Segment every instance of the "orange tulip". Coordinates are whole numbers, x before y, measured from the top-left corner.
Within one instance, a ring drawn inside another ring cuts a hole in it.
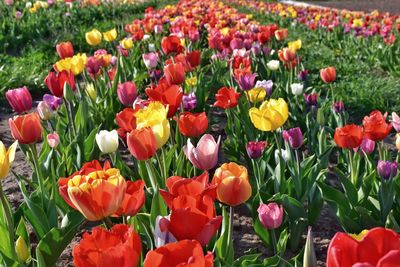
[[[274,34],[275,34],[275,38],[279,41],[285,40],[288,36],[288,31],[285,27],[285,29],[276,30]]]
[[[57,44],[56,46],[56,50],[60,58],[63,59],[70,57],[71,57],[74,55],[74,51],[73,48],[72,43],[68,41],[69,42],[62,42]]]
[[[335,81],[336,77],[336,71],[335,67],[326,67],[328,68],[321,69],[320,72],[320,76],[322,80],[326,83],[330,83],[334,81]]]
[[[9,119],[9,128],[10,126],[12,136],[16,140],[21,144],[32,144],[37,142],[42,139],[42,127],[40,118],[37,112],[33,112],[25,115],[19,115]]]
[[[284,62],[291,62],[296,59],[296,50],[288,48],[283,48],[283,49],[278,51],[278,55],[280,60]]]
[[[340,147],[342,148],[351,149],[359,147],[363,139],[363,127],[352,124],[349,124],[351,125],[346,125],[343,127],[336,128],[334,136],[335,143]]]
[[[169,64],[164,67],[164,73],[166,80],[169,85],[176,85],[181,84],[184,82],[185,78],[185,71],[184,66],[182,63],[178,62],[179,63],[173,63]]]
[[[132,216],[136,215],[139,210],[141,209],[144,204],[145,200],[145,195],[144,188],[145,184],[143,180],[139,180],[137,181],[126,181],[127,185],[126,192],[120,207],[116,213],[117,216]]]
[[[180,133],[183,135],[187,137],[197,137],[205,133],[208,128],[208,120],[207,116],[205,112],[199,113],[183,112],[179,117],[178,125]]]
[[[116,213],[122,203],[126,190],[126,181],[120,174],[119,170],[114,168],[109,168],[111,169],[94,171],[87,174],[77,174],[68,180],[67,187],[68,199],[65,199],[66,195],[62,195],[66,201],[72,204],[77,210],[81,212],[86,219],[90,221],[97,221]]]
[[[151,128],[145,127],[146,128],[136,129],[132,130],[127,136],[127,142],[128,148],[131,153],[136,159],[141,160],[147,160],[154,156],[157,149],[157,145],[155,137]]]
[[[390,132],[392,128],[392,124],[386,122],[386,116],[383,115],[380,111],[376,110],[371,112],[369,116],[365,116],[363,119],[363,123],[365,131],[365,137],[369,139],[377,142],[382,140],[386,138],[386,137]]]
[[[251,185],[248,180],[248,175],[247,170],[245,167],[232,162],[230,163],[225,163],[220,167],[216,170],[213,179],[211,183],[217,185],[217,197],[219,201],[226,204],[230,206],[235,206],[241,204],[245,202],[250,198],[252,191]]]

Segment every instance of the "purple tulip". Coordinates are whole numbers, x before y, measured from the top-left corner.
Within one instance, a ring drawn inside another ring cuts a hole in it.
[[[334,112],[339,113],[343,113],[345,111],[345,107],[343,102],[342,101],[338,101],[334,103],[333,103],[332,107]]]
[[[151,79],[153,82],[157,82],[162,76],[163,74],[161,70],[151,69],[150,71],[149,69],[149,74]]]
[[[245,72],[247,73],[242,73],[236,76],[235,78],[241,89],[247,91],[253,88],[254,87],[255,79],[258,76],[255,72],[254,74]]]
[[[246,144],[246,149],[248,156],[252,159],[260,158],[261,157],[264,150],[267,145],[267,142],[263,141],[251,141]]]
[[[243,42],[244,47],[246,50],[250,50],[252,48],[253,40],[254,39],[247,38],[249,39],[245,39]]]
[[[281,226],[283,219],[283,207],[279,205],[276,203],[273,202],[268,204],[261,203],[257,211],[259,219],[262,224],[266,229],[271,230],[278,228]]]
[[[312,106],[316,107],[318,104],[318,94],[316,93],[306,94],[305,92],[304,97],[304,99],[307,106]]]
[[[5,95],[10,105],[13,109],[16,112],[20,114],[26,112],[28,112],[32,107],[32,99],[31,95],[26,86],[25,86],[21,88],[12,89],[8,90]]]
[[[299,70],[298,77],[300,81],[306,81],[308,78],[308,74],[309,74],[308,70],[301,70],[300,72]]]
[[[43,97],[43,102],[45,102],[47,106],[53,110],[54,111],[58,109],[62,103],[62,98],[54,96],[55,95],[45,94]]]
[[[192,164],[197,168],[202,170],[207,171],[213,168],[217,165],[218,161],[218,155],[220,140],[220,136],[216,143],[213,136],[209,134],[204,134],[200,139],[196,147],[194,147],[189,138],[187,144],[183,147],[185,155]]]
[[[396,176],[397,174],[398,167],[398,163],[397,162],[393,162],[380,160],[379,159],[377,168],[379,176],[383,179],[388,180]]]
[[[99,73],[101,66],[98,60],[94,57],[89,57],[86,64],[86,69],[89,74],[93,76],[97,75]]]
[[[265,80],[261,81],[257,81],[255,87],[256,88],[264,88],[267,94],[267,96],[270,96],[272,94],[273,82],[270,80],[267,81]]]
[[[296,149],[300,148],[303,144],[304,139],[300,128],[298,127],[287,130],[284,130],[282,136],[283,134],[283,139],[290,144],[291,148]]]
[[[244,44],[242,39],[240,38],[233,38],[230,42],[230,48],[233,50],[237,49],[241,49],[244,48]]]
[[[196,96],[194,92],[192,92],[188,94],[184,94],[182,98],[183,107],[185,111],[189,111],[195,109],[197,105],[197,100]]]
[[[17,19],[21,19],[23,15],[24,14],[20,11],[16,11],[15,14],[15,18]]]
[[[118,84],[117,93],[119,99],[122,104],[126,106],[132,106],[137,96],[137,92],[135,83],[129,81],[121,84]]]

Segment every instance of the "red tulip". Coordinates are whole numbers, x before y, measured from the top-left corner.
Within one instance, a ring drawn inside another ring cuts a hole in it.
[[[337,233],[332,239],[328,248],[327,263],[327,267],[343,267],[366,266],[387,267],[394,266],[399,266],[400,262],[400,235],[392,230],[378,227],[370,230],[362,237],[357,239],[345,233]]]
[[[171,267],[176,266],[182,267],[186,266],[197,267],[213,267],[213,254],[209,252],[207,255],[204,255],[202,247],[196,240],[184,240],[174,243],[170,243],[164,246],[148,252],[144,261],[144,267]]]
[[[10,105],[13,109],[16,112],[20,114],[26,112],[28,112],[32,107],[32,99],[31,95],[26,86],[23,87],[10,90],[7,91],[5,95]]]
[[[208,128],[208,120],[207,116],[205,112],[195,114],[190,112],[183,112],[179,117],[178,127],[181,134],[187,137],[197,137],[205,133]]]
[[[116,114],[116,122],[120,128],[117,130],[119,135],[125,140],[126,136],[126,133],[128,133],[135,129],[136,129],[136,119],[135,114],[137,110],[130,108],[125,108],[120,112]]]
[[[111,230],[107,230],[101,227],[97,227],[93,228],[92,233],[85,233],[82,238],[79,244],[75,245],[73,249],[73,256],[74,266],[79,267],[111,266],[126,267],[134,267],[138,265],[142,248],[139,234],[136,233],[134,229],[124,224],[119,224],[114,226],[113,226]]]
[[[334,139],[336,143],[339,147],[344,148],[351,149],[359,147],[363,139],[363,129],[361,126],[353,125],[355,124],[351,124],[340,128],[336,128],[334,136]]]
[[[296,51],[293,49],[287,48],[283,48],[283,49],[278,51],[278,55],[280,60],[287,63],[290,62],[294,61],[296,58]]]
[[[174,85],[169,85],[165,79],[161,79],[155,88],[147,88],[146,91],[147,96],[149,97],[151,101],[158,101],[164,104],[164,105],[168,105],[168,117],[172,117],[176,112],[179,107],[180,107],[183,95],[181,87]]]
[[[62,59],[70,57],[73,57],[74,53],[73,47],[71,42],[67,41],[69,42],[62,42],[56,45],[56,50],[60,58]]]
[[[13,138],[21,144],[31,144],[39,142],[42,138],[42,127],[40,118],[37,112],[33,112],[25,115],[19,115],[9,119],[9,125]]]
[[[198,50],[194,50],[196,51],[187,52],[186,55],[186,59],[191,68],[192,69],[196,68],[199,64],[200,65],[201,56],[201,52]]]
[[[286,29],[279,29],[281,30],[276,30],[274,34],[275,34],[275,38],[279,41],[285,40],[288,36],[288,30]]]
[[[336,71],[335,67],[328,67],[320,70],[320,76],[322,80],[326,83],[330,83],[334,81],[335,81],[336,77]]]
[[[137,180],[139,181],[127,181],[127,185],[126,192],[120,207],[116,213],[117,216],[132,216],[136,215],[139,210],[141,209],[144,204],[145,200],[145,194],[144,189],[145,183],[141,180]]]
[[[153,157],[157,149],[157,145],[155,137],[151,128],[142,128],[140,129],[135,129],[131,131],[131,132],[127,134],[127,142],[128,148],[131,154],[138,160],[147,160]]]
[[[176,36],[169,36],[167,37],[163,37],[161,41],[161,47],[165,55],[167,55],[170,53],[179,53],[183,51],[183,47],[181,44],[180,39]]]
[[[52,94],[55,96],[59,97],[63,97],[64,86],[66,83],[70,86],[72,90],[75,90],[75,81],[74,76],[72,72],[63,71],[57,74],[53,72],[49,72],[49,73],[46,77],[44,82],[47,86]]]
[[[184,82],[185,78],[185,72],[183,64],[178,62],[179,63],[174,63],[166,65],[164,68],[164,73],[166,80],[169,85],[176,85],[181,84]]]
[[[232,108],[238,105],[238,98],[239,100],[241,94],[236,92],[233,88],[229,87],[221,87],[217,92],[215,96],[216,100],[216,101],[213,106],[219,107],[225,109]]]
[[[390,123],[386,123],[386,116],[382,115],[383,114],[379,111],[376,110],[371,112],[369,116],[365,116],[363,120],[364,129],[366,138],[377,142],[383,140],[390,132],[392,128],[392,124]]]

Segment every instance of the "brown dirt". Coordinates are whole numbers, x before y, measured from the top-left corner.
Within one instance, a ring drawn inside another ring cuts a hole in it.
[[[388,12],[392,14],[400,14],[400,0],[341,0],[339,1],[303,1],[308,3],[322,6],[335,8],[342,9],[347,9],[353,11],[361,11],[370,12],[374,10],[378,10],[382,12]]]

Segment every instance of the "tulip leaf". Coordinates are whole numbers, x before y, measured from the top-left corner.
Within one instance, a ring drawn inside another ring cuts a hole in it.
[[[166,216],[167,214],[167,208],[159,192],[159,190],[157,190],[154,194],[151,207],[151,224],[154,227],[157,215],[158,216]]]

